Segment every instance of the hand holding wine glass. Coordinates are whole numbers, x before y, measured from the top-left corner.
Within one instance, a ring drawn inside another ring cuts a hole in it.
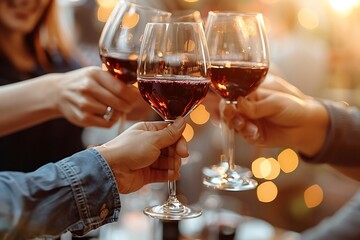
[[[202,102],[208,91],[210,83],[208,76],[208,70],[210,67],[209,57],[205,37],[201,23],[189,22],[175,22],[173,23],[148,23],[146,27],[139,57],[138,78],[137,80],[140,92],[143,97],[158,114],[167,122],[172,122],[179,116],[185,117]],[[167,200],[164,204],[157,206],[152,206],[144,209],[144,213],[150,216],[166,220],[177,220],[201,216],[201,211],[184,205],[176,197],[176,182],[169,182],[169,196]]]
[[[228,106],[236,108],[237,100],[240,96],[244,97],[256,89],[264,79],[267,74],[269,66],[269,53],[267,39],[262,14],[258,13],[215,12],[209,12],[205,30],[211,61],[211,85],[215,92],[223,98]],[[207,186],[222,190],[237,191],[253,189],[257,186],[257,182],[251,178],[252,174],[250,169],[239,166],[235,164],[234,148],[234,130],[229,128],[226,124],[222,124],[226,149],[224,160],[218,164],[204,169],[204,179],[203,183]]]
[[[119,1],[112,12],[103,29],[99,42],[99,53],[102,61],[107,70],[114,76],[125,83],[129,84],[129,87],[136,82],[137,78],[136,72],[137,70],[137,59],[139,54],[141,42],[146,24],[148,22],[166,22],[170,20],[171,13],[125,1]],[[119,132],[123,132],[126,119],[126,114],[124,113],[120,119],[120,123]],[[132,102],[128,104],[137,104]],[[111,110],[111,106],[107,109]]]

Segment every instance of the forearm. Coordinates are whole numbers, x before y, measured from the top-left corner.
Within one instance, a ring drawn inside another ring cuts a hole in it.
[[[1,114],[0,123],[0,137],[28,127],[33,126],[45,121],[59,117],[61,114],[57,111],[54,99],[56,89],[53,78],[54,74],[51,74],[29,80],[3,86],[0,87],[0,110]]]
[[[69,230],[76,234],[81,235],[106,223],[116,221],[120,210],[120,201],[118,191],[111,171],[104,159],[93,149],[89,149],[72,156],[54,164],[50,163],[32,173],[26,174],[13,172],[0,174],[0,202],[3,206],[0,207],[0,238],[8,234],[13,239],[17,239],[23,237],[32,237],[44,235],[55,236]]]
[[[317,100],[313,99],[307,99],[304,104],[306,109],[302,123],[299,129],[299,137],[295,138],[295,147],[302,153],[307,156],[315,156],[323,147],[327,138],[329,129],[330,121],[330,117],[328,112],[323,104]]]
[[[332,165],[346,167],[360,167],[359,154],[360,156],[360,111],[354,107],[349,107],[342,103],[327,101],[322,101],[324,106],[325,106],[330,117],[330,124],[326,139],[322,147],[315,156],[310,158],[303,155],[303,160],[315,163],[327,163]]]

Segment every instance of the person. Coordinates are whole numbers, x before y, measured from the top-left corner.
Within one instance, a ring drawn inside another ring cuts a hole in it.
[[[179,116],[173,124],[169,124],[162,121],[154,122],[141,122],[135,124],[114,139],[104,144],[87,149],[73,155],[55,163],[49,163],[30,173],[0,171],[0,239],[25,239],[42,236],[55,237],[67,230],[71,231],[75,236],[80,236],[100,226],[117,220],[121,206],[119,193],[126,194],[136,191],[146,184],[154,182],[162,182],[178,179],[181,162],[181,158],[188,156],[187,142],[182,136],[186,123],[184,119]],[[133,151],[136,146],[138,151]]]
[[[145,106],[136,88],[125,84],[96,67],[87,67],[74,47],[63,32],[57,19],[57,1],[41,0],[5,0],[0,2],[0,91],[7,94],[2,96],[0,107],[2,113],[0,136],[0,170],[10,170],[27,172],[32,171],[49,162],[57,161],[76,152],[83,150],[82,134],[84,127],[92,126],[108,128],[113,125],[120,114],[137,108],[141,104]],[[147,111],[136,111],[142,114]],[[17,146],[23,146],[20,151]],[[145,116],[139,115],[139,119]]]
[[[260,87],[247,98],[239,98],[236,110],[226,107],[225,103],[220,104],[221,113],[224,117],[225,122],[249,142],[261,146],[275,146],[290,147],[298,151],[303,160],[315,164],[326,163],[352,179],[360,182],[360,162],[358,161],[360,152],[360,142],[355,140],[360,138],[360,111],[357,107],[351,106],[344,102],[337,102],[325,99],[318,99],[305,95],[298,89],[284,80],[271,74]],[[360,190],[331,217],[325,219],[317,225],[301,233],[302,240],[360,239],[359,227],[360,201]]]

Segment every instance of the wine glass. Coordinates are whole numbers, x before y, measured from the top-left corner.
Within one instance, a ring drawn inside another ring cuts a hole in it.
[[[124,1],[119,1],[116,5],[102,31],[99,42],[99,51],[100,57],[105,67],[112,75],[128,84],[134,84],[137,79],[136,70],[137,72],[137,59],[139,54],[141,42],[146,24],[148,22],[169,22],[172,13]],[[122,114],[120,120],[119,133],[123,131],[126,120],[126,114]]]
[[[172,14],[171,18],[173,22],[192,22],[203,23],[202,16],[201,18],[201,14],[199,11],[190,9],[186,9],[188,10],[181,10],[173,11]]]
[[[172,122],[179,116],[185,117],[202,102],[207,93],[210,86],[210,81],[208,71],[210,67],[210,62],[204,32],[201,23],[189,22],[175,22],[171,23],[148,23],[146,27],[139,57],[138,78],[137,78],[139,90],[146,102],[167,122]],[[178,220],[192,218],[200,216],[202,211],[183,205],[176,197],[176,181],[169,181],[168,186],[169,196],[165,203],[161,205],[148,207],[144,209],[144,213],[149,216],[165,220]]]
[[[210,11],[208,15],[205,31],[211,62],[211,86],[213,90],[225,100],[227,104],[236,109],[237,100],[240,96],[245,97],[250,93],[256,89],[266,76],[269,68],[269,52],[267,39],[262,13],[248,13],[222,12]],[[222,128],[224,137],[225,151],[219,164],[209,167],[203,168],[203,184],[216,189],[232,191],[238,191],[254,189],[257,185],[257,181],[252,178],[252,173],[250,169],[235,164],[234,149],[235,138],[234,137],[234,130],[223,123]]]

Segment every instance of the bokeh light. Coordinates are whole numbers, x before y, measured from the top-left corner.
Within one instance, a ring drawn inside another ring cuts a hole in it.
[[[106,22],[110,15],[113,9],[111,8],[109,8],[99,7],[97,13],[97,19],[101,22]]]
[[[300,25],[306,29],[312,30],[318,27],[319,25],[319,17],[316,11],[312,9],[308,8],[301,8],[298,13],[298,20],[300,24]]]
[[[251,166],[253,174],[256,178],[264,178],[263,171],[262,173],[261,167],[262,163],[267,159],[263,157],[259,157],[261,158],[258,158],[252,162],[252,166]]]
[[[117,0],[97,0],[98,6],[99,6],[97,12],[97,17],[98,21],[102,22],[106,22],[110,15],[113,9],[116,5],[117,4]]]
[[[201,104],[194,110],[190,113],[190,118],[194,123],[198,125],[202,125],[209,121],[210,117],[210,113],[206,110],[205,106]]]
[[[308,208],[312,208],[316,207],[322,203],[324,197],[322,188],[318,185],[316,183],[305,190],[304,195],[304,199],[305,203]]]
[[[259,201],[267,203],[271,202],[276,198],[278,194],[278,190],[276,185],[271,181],[267,181],[260,184],[257,188],[257,196]]]
[[[328,0],[331,7],[337,12],[342,15],[346,15],[350,14],[355,7],[358,6],[360,1],[358,0]]]
[[[276,159],[272,158],[271,158],[266,159],[262,164],[263,166],[264,162],[267,162],[266,166],[267,165],[269,168],[269,173],[265,176],[263,177],[267,180],[272,180],[278,177],[280,173],[280,165],[278,161]]]
[[[110,9],[114,8],[118,1],[119,0],[97,0],[98,5],[101,7],[106,8],[110,8]]]
[[[184,129],[183,135],[187,142],[190,142],[194,136],[194,130],[192,126],[188,124],[186,124],[185,131]]]
[[[298,167],[299,161],[298,154],[297,156],[296,152],[291,149],[288,148],[284,150],[278,155],[278,161],[280,165],[281,170],[286,173],[288,173],[292,172]]]

